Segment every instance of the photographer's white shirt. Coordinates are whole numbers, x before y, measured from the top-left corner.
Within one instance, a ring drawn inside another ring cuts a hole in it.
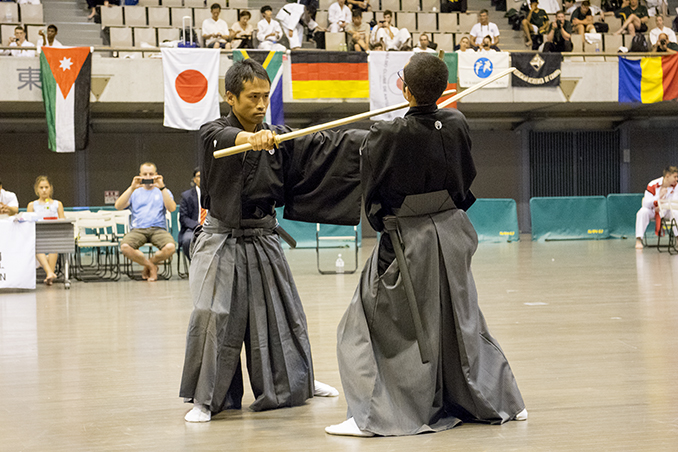
[[[470,34],[474,39],[476,45],[481,45],[484,37],[489,35],[492,39],[493,42],[500,34],[499,30],[496,24],[490,22],[486,25],[482,25],[479,21],[471,28]]]
[[[4,53],[6,55],[10,55],[20,57],[36,57],[36,50],[5,50]],[[35,47],[35,45],[26,40],[25,40],[21,46],[22,47]],[[18,46],[17,42],[12,42],[8,45],[11,47],[16,47]]]
[[[668,37],[670,42],[678,43],[675,33],[672,29],[665,26],[663,29],[655,28],[650,31],[650,40],[652,45],[656,45],[658,38],[661,33],[665,33]]]

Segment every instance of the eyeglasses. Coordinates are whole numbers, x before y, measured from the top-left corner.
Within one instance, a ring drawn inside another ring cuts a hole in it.
[[[407,87],[407,84],[404,79],[404,70],[399,70],[397,73],[398,77],[399,77],[403,84],[403,88]]]

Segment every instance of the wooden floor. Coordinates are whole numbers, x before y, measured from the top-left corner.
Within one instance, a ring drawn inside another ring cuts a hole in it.
[[[345,419],[345,398],[315,398],[302,407],[255,413],[246,409],[219,414],[210,424],[187,424],[182,418],[189,408],[178,396],[186,329],[192,308],[186,279],[157,282],[75,283],[68,292],[62,286],[40,287],[34,292],[0,292],[0,451],[205,451],[210,450],[249,451],[451,451],[577,451],[678,451],[678,258],[649,249],[637,253],[629,240],[585,241],[537,243],[524,238],[520,243],[480,244],[473,266],[482,308],[492,332],[502,346],[512,366],[529,411],[529,420],[497,426],[466,424],[446,432],[399,438],[350,438],[326,436],[322,428]],[[307,314],[317,379],[341,388],[335,352],[335,329],[356,287],[359,275],[323,276],[317,274],[314,251],[296,250],[287,252]],[[367,243],[360,259],[366,259],[372,244]],[[249,388],[244,402],[247,406],[253,399]],[[327,251],[330,267],[337,254]]]

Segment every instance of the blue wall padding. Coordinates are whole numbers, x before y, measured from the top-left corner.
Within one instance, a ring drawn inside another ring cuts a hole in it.
[[[622,238],[635,237],[635,232],[636,212],[640,209],[643,195],[638,192],[633,194],[610,194],[607,198],[607,205],[608,223],[610,231],[610,236],[616,238]]]
[[[475,203],[468,209],[467,214],[477,233],[479,242],[510,242],[519,240],[519,231],[516,202],[512,199],[495,199],[487,198],[485,199],[477,199]]]
[[[603,196],[585,196],[581,197],[538,197],[530,199],[530,205],[532,228],[532,240],[559,240],[582,239],[605,239],[610,237],[607,214],[607,199]]]

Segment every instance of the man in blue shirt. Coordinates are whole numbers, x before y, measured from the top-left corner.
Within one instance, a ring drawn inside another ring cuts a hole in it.
[[[166,260],[172,256],[175,251],[175,245],[173,237],[166,229],[166,210],[172,212],[177,208],[172,193],[166,187],[162,176],[157,173],[156,165],[150,162],[141,164],[139,176],[135,176],[130,186],[118,199],[115,204],[116,209],[121,210],[129,207],[132,212],[130,222],[130,232],[124,236],[121,245],[121,250],[124,256],[144,267],[142,274],[143,278],[149,281],[157,281],[158,263]],[[149,241],[160,250],[149,259],[139,248]]]

